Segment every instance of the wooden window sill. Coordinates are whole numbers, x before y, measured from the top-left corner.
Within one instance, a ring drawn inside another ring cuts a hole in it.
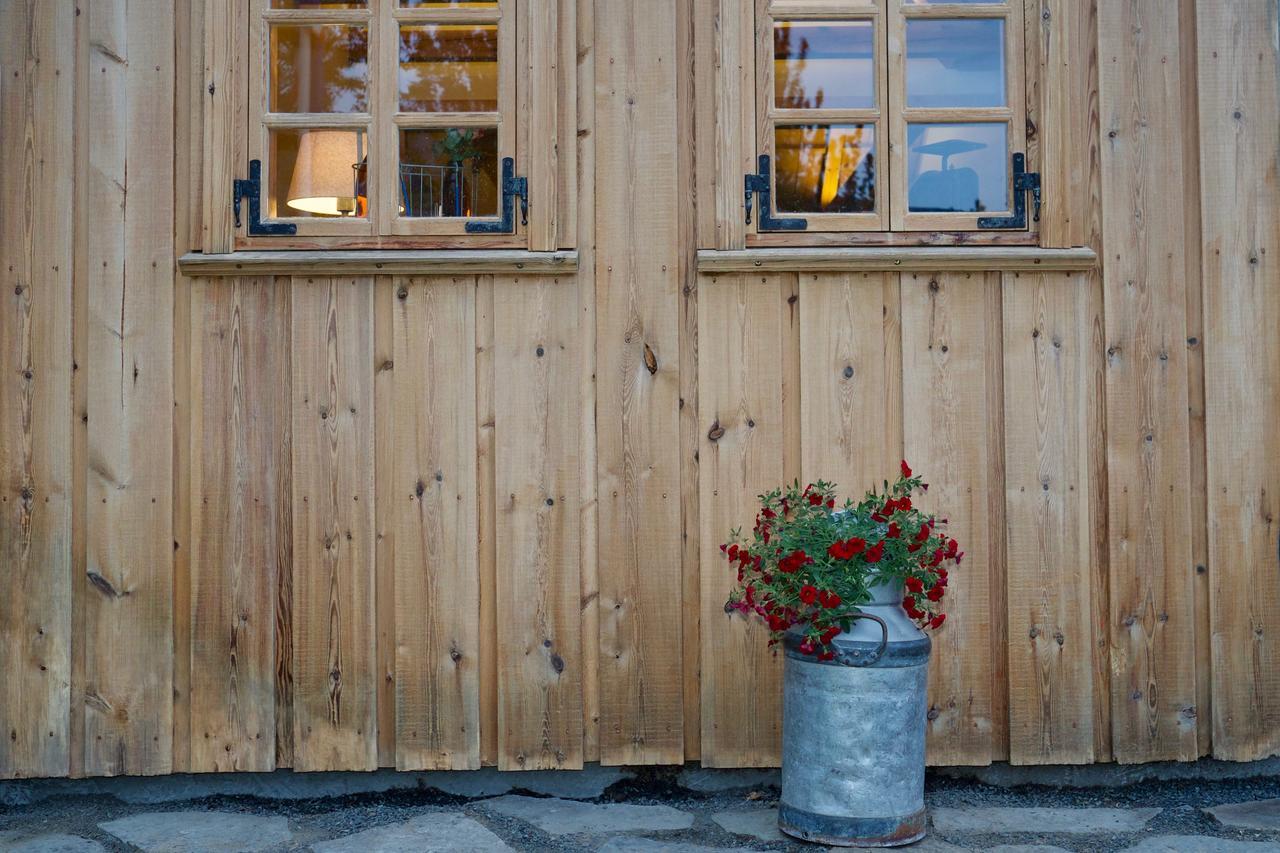
[[[578,255],[576,251],[537,252],[518,250],[405,250],[363,251],[241,251],[223,254],[188,253],[179,259],[179,267],[184,274],[192,276],[265,275],[404,275],[497,274],[551,275],[570,274],[577,270]]]
[[[696,258],[699,273],[875,271],[1080,271],[1093,269],[1097,263],[1096,253],[1090,248],[1048,249],[1033,247],[996,246],[974,246],[970,247],[852,247],[725,250],[700,250]]]

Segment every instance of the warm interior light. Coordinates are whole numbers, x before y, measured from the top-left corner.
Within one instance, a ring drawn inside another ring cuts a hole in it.
[[[287,205],[296,210],[323,216],[357,216],[356,179],[355,167],[361,160],[359,133],[340,130],[313,130],[304,132],[301,136],[287,199]]]

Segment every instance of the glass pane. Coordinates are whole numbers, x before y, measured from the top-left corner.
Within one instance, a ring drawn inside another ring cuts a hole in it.
[[[777,211],[807,213],[848,213],[875,211],[876,159],[874,141],[874,125],[852,125],[826,125],[780,126],[775,129],[775,169],[776,179],[775,202]]]
[[[331,129],[300,130],[279,129],[270,131],[267,215],[273,217],[362,217],[367,215],[367,136],[363,130]]]
[[[498,111],[498,34],[496,25],[402,25],[400,32],[399,61],[399,109],[408,112],[457,112]]]
[[[1008,209],[1008,178],[1007,123],[982,123],[978,124],[910,124],[907,131],[908,154],[907,160],[909,207],[910,212],[964,212],[1003,211]]]
[[[1006,105],[1004,34],[1004,19],[910,19],[906,27],[907,105],[914,108],[954,108],[997,107]]]
[[[367,111],[368,33],[365,27],[345,24],[323,25],[297,25],[279,24],[271,27],[272,84],[270,109],[274,112],[354,113]]]
[[[400,6],[407,8],[437,6],[448,6],[466,8],[496,8],[499,0],[400,0]]]
[[[406,217],[476,217],[497,215],[499,211],[499,165],[497,128],[406,129],[400,131],[400,159],[399,174],[400,214]]]
[[[835,109],[874,108],[876,102],[873,40],[875,26],[869,21],[809,22],[778,21],[774,25],[774,43],[775,103],[779,108],[802,109],[820,108]]]
[[[271,7],[275,9],[283,9],[308,11],[312,10],[351,9],[363,9],[367,7],[367,0],[271,0]]]

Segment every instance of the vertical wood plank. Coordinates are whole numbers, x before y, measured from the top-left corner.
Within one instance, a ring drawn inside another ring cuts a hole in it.
[[[896,474],[902,440],[900,351],[890,323],[896,324],[898,285],[889,274],[871,273],[804,274],[799,277],[800,336],[801,344],[800,370],[803,384],[799,407],[803,432],[801,476],[807,483],[821,479],[839,484],[842,493],[856,496]]]
[[[0,6],[0,145],[0,197],[7,201],[0,223],[0,292],[4,298],[0,313],[0,441],[0,582],[6,591],[0,599],[0,670],[6,675],[0,703],[0,778],[64,776],[70,771],[72,607],[72,373],[73,181],[75,176],[72,128],[77,41],[73,6],[10,1]]]
[[[1195,619],[1188,488],[1190,472],[1186,340],[1184,221],[1181,206],[1167,200],[1184,197],[1182,87],[1179,17],[1164,1],[1117,0],[1100,5],[1101,111],[1107,139],[1102,151],[1103,213],[1106,224],[1104,283],[1107,348],[1107,438],[1108,444],[1113,755],[1120,762],[1196,758]]]
[[[1277,46],[1280,15],[1273,2],[1249,0],[1227,4],[1197,2],[1204,292],[1209,571],[1211,624],[1213,752],[1217,758],[1248,761],[1280,752],[1280,572],[1278,568],[1280,465],[1275,433],[1280,419],[1280,287],[1280,183],[1275,166],[1279,160],[1280,57]]]
[[[88,241],[88,387],[87,576],[93,588],[85,610],[85,772],[94,775],[166,773],[172,768],[172,542],[173,190],[174,14],[172,3],[159,0],[109,0],[87,7],[91,48],[88,199],[91,211]]]
[[[374,348],[375,536],[375,593],[377,675],[378,767],[396,767],[396,620],[395,545],[398,525],[396,493],[390,486],[396,475],[398,463],[395,442],[395,424],[396,420],[394,307],[397,303],[397,289],[392,277],[379,277],[374,280]]]
[[[783,412],[779,404],[783,380],[783,328],[780,278],[756,275],[704,277],[699,282],[699,322],[700,506],[702,697],[701,761],[705,767],[777,766],[780,756],[781,716],[781,660],[770,653],[764,626],[725,613],[724,606],[735,575],[718,548],[733,527],[749,528],[756,512],[756,496],[781,484],[784,474]]]
[[[922,505],[950,519],[948,532],[960,541],[967,557],[954,572],[943,607],[948,616],[946,624],[932,635],[935,650],[930,663],[930,708],[928,728],[928,759],[931,764],[990,764],[992,748],[992,688],[991,621],[990,586],[993,564],[999,561],[999,549],[992,540],[988,499],[992,485],[989,431],[997,413],[988,411],[991,360],[999,357],[999,341],[988,339],[987,326],[998,292],[983,273],[902,274],[902,372],[905,456],[931,487],[919,500]]]
[[[675,0],[641,6],[620,0],[601,0],[596,37],[600,57],[595,118],[597,189],[610,204],[596,208],[597,406],[599,517],[599,582],[601,761],[605,764],[670,764],[683,762],[682,646],[680,608],[672,608],[670,590],[681,585],[679,413],[679,217],[676,209],[677,151],[675,100]]]
[[[528,231],[529,249],[537,251],[557,249],[557,228],[560,140],[559,99],[567,94],[562,91],[558,67],[561,55],[559,45],[559,0],[532,0],[524,4],[519,37],[526,45],[523,54],[528,64],[520,78],[521,100],[528,99],[528,105],[520,120],[528,122],[527,163],[531,204]]]
[[[717,0],[715,26],[715,98],[714,103],[715,131],[713,136],[715,205],[716,249],[744,248],[747,232],[742,192],[742,176],[755,172],[755,15],[752,0]]]
[[[494,282],[497,536],[498,602],[499,769],[571,769],[581,767],[583,729],[579,589],[577,422],[578,391],[577,290],[569,281],[499,277]]]
[[[398,769],[474,769],[480,767],[479,650],[479,594],[477,550],[475,327],[475,285],[473,277],[405,279],[396,282],[395,331],[395,469],[389,488],[396,501],[395,613],[396,659],[396,765]]]
[[[289,386],[288,290],[267,279],[230,279],[194,281],[192,368],[198,394],[192,396],[191,515],[190,766],[196,772],[265,771],[275,768],[275,594],[279,576],[280,539],[290,530],[283,518],[291,512],[287,477],[280,472],[288,469],[289,396],[281,391]]]
[[[200,224],[204,253],[225,252],[232,250],[235,233],[231,207],[228,202],[233,180],[247,175],[237,175],[247,142],[249,27],[250,4],[246,2],[226,2],[222,0],[197,0],[205,3],[203,77],[201,89],[205,94],[204,113],[204,157],[201,165],[203,194]]]
[[[1037,275],[1005,274],[1003,286],[1004,402],[1009,667],[1009,758],[1013,764],[1088,763],[1094,759],[1093,702],[1107,702],[1106,696],[1093,696],[1092,651],[1094,632],[1090,622],[1090,545],[1089,444],[1102,438],[1089,432],[1089,348],[1092,342],[1087,275],[1051,274]]]
[[[293,602],[294,770],[363,770],[377,767],[375,600],[374,569],[373,282],[369,279],[293,278],[292,315]]]
[[[479,650],[480,754],[482,766],[496,765],[498,755],[497,594],[496,538],[497,534],[495,486],[494,285],[492,276],[479,276],[476,283],[475,310],[475,399],[477,430],[477,546],[479,607]]]

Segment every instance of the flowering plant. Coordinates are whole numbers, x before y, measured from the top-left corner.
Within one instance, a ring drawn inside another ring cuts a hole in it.
[[[821,481],[800,489],[799,483],[761,495],[761,507],[749,540],[738,529],[721,549],[737,570],[737,582],[725,610],[762,617],[771,631],[771,646],[795,626],[804,632],[799,650],[827,661],[835,657],[829,644],[840,631],[848,631],[862,605],[871,600],[870,586],[900,579],[906,589],[902,606],[921,627],[940,628],[947,617],[940,607],[948,582],[948,563],[960,564],[963,555],[956,541],[940,531],[947,523],[914,507],[912,495],[929,487],[902,461],[900,477],[892,484],[885,482],[882,494],[871,489],[857,505],[849,499],[837,510],[835,485]]]

